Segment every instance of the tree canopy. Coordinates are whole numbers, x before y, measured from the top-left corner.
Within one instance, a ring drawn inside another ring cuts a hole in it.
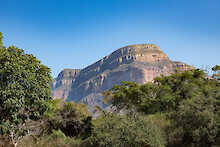
[[[135,106],[137,110],[143,112],[147,114],[153,114],[157,112],[169,112],[177,109],[181,101],[198,97],[205,97],[214,99],[218,99],[220,95],[220,91],[219,82],[214,79],[210,78],[201,70],[197,69],[197,70],[186,71],[182,72],[177,72],[169,76],[164,76],[155,78],[153,83],[147,83],[143,85],[140,85],[134,82],[124,82],[120,85],[116,85],[111,89],[103,93],[105,98],[109,101],[115,106],[119,109],[126,107],[130,107]]]
[[[167,121],[171,123],[165,128],[168,139],[168,147],[174,147],[178,146],[185,147],[211,147],[218,139],[220,135],[220,94],[219,71],[219,66],[216,66],[212,69],[216,72],[211,77],[201,70],[197,69],[194,70],[177,72],[168,76],[164,76],[155,78],[153,83],[147,83],[142,85],[132,82],[124,82],[120,85],[116,85],[111,89],[103,93],[107,102],[111,102],[118,110],[135,108],[136,111],[148,115],[165,114]]]
[[[90,146],[99,147],[128,147],[126,146],[133,147],[165,147],[166,143],[166,140],[164,132],[155,124],[152,118],[144,116],[139,116],[134,114],[128,115],[119,115],[110,113],[106,113],[106,114],[101,116],[95,120],[94,121],[93,133],[92,134],[90,138],[89,137]]]
[[[51,100],[49,105],[50,109],[47,110],[50,110],[46,112],[45,115],[46,116],[44,120],[46,125],[44,126],[45,130],[43,130],[46,134],[50,134],[54,130],[61,130],[66,136],[73,137],[80,137],[84,138],[90,135],[91,133],[91,118],[90,113],[87,108],[85,104],[81,103],[67,102],[62,101],[62,99],[57,99],[59,100]]]
[[[48,105],[47,101],[51,99],[50,84],[52,80],[50,69],[46,66],[41,63],[38,59],[31,54],[25,54],[23,50],[18,48],[14,46],[7,47],[9,48],[0,47],[0,116],[0,133],[3,135],[8,135],[12,141],[12,142],[16,143],[18,139],[28,133],[28,128],[26,128],[26,121],[31,120],[36,120],[40,118],[43,113],[47,110]],[[0,34],[0,40],[2,38]]]

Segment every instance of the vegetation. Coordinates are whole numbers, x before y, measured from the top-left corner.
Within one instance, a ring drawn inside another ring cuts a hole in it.
[[[217,92],[219,91],[219,84],[216,80],[207,78],[205,73],[200,70],[191,70],[193,71],[177,72],[169,76],[163,77],[164,76],[154,79],[154,83],[148,83],[143,85],[139,85],[133,82],[124,82],[120,85],[116,85],[110,90],[104,93],[108,102],[110,102],[119,109],[128,108],[135,106],[138,111],[147,114],[153,114],[159,112],[170,112],[176,110],[180,103],[184,100],[189,99],[193,99],[197,97],[208,97],[211,99],[215,99],[219,96]]]
[[[194,70],[181,72],[177,72],[169,76],[156,78],[153,83],[149,83],[141,85],[131,82],[124,82],[120,85],[115,86],[110,90],[104,93],[107,102],[111,102],[115,106],[117,111],[125,109],[135,108],[139,113],[143,113],[146,115],[164,114],[170,123],[165,129],[167,136],[168,146],[207,147],[212,146],[218,140],[219,134],[219,122],[220,86],[218,79],[218,65],[214,68],[216,72],[211,79],[201,70]]]
[[[170,126],[170,130],[168,134],[170,144],[174,146],[179,146],[186,147],[184,146],[192,147],[196,146],[203,147],[210,147],[214,143],[217,136],[219,130],[217,126],[219,125],[217,123],[218,115],[215,114],[214,102],[213,101],[203,97],[204,98],[197,98],[183,101],[179,106],[178,109],[171,114],[170,118],[172,122],[172,126]]]
[[[58,100],[54,100],[50,101],[50,107],[49,111],[46,112],[43,120],[41,121],[44,121],[44,129],[42,130],[44,134],[49,134],[53,132],[55,130],[59,130],[63,132],[66,136],[72,137],[76,137],[87,138],[91,133],[91,117],[89,112],[85,104],[79,103],[76,104],[72,102],[64,102],[60,99]]]
[[[50,69],[44,65],[32,55],[23,53],[24,51],[13,46],[6,48],[0,45],[0,108],[0,115],[1,113],[0,122],[0,131],[1,135],[5,135],[10,138],[10,139],[15,146],[20,139],[27,134],[31,133],[27,127],[27,121],[32,120],[38,120],[44,113],[47,109],[48,105],[47,101],[51,99],[50,92],[50,83],[52,79],[50,73]]]
[[[0,136],[0,146],[39,147],[140,147],[211,147],[220,145],[220,66],[213,67],[213,75],[209,76],[203,71],[198,69],[173,73],[169,76],[162,76],[154,79],[154,82],[141,85],[134,82],[124,82],[103,93],[105,103],[109,103],[112,108],[108,111],[95,106],[95,110],[101,115],[93,118],[85,105],[81,103],[65,102],[61,100],[53,100],[50,95],[50,81],[51,83],[50,69],[44,65],[32,55],[23,53],[24,51],[13,46],[7,48],[2,45],[2,36],[0,33]]]
[[[4,46],[3,45],[3,40],[2,42],[3,38],[1,31],[0,33],[0,47]]]
[[[138,146],[145,147],[165,147],[166,143],[166,141],[163,130],[158,127],[153,121],[152,118],[150,118],[143,116],[139,116],[135,114],[129,115],[124,115],[120,116],[115,114],[108,113],[105,115],[101,115],[98,119],[94,120],[94,125],[93,132],[89,140],[92,146],[109,147],[125,147],[130,146],[134,147]]]

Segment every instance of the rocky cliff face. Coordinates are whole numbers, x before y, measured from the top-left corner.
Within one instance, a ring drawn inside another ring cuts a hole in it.
[[[133,81],[137,82],[141,84],[152,81],[156,77],[162,75],[168,75],[176,70],[186,70],[191,69],[191,67],[181,62],[174,62],[169,59],[167,55],[164,54],[158,46],[151,44],[141,44],[137,45],[132,45],[121,48],[117,50],[95,63],[81,70],[77,69],[64,69],[52,83],[52,96],[55,98],[63,98],[69,101],[81,101],[92,107],[97,104],[103,107],[102,100],[101,92],[108,89],[112,88],[113,85],[118,84],[122,81]]]
[[[51,84],[52,90],[52,95],[55,99],[58,98],[62,98],[66,99],[69,95],[69,93],[71,89],[73,82],[74,84],[75,79],[78,75],[80,71],[80,69],[64,69],[64,70],[60,72],[57,78],[55,78]]]

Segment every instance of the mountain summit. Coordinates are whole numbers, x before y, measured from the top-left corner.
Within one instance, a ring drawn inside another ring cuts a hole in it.
[[[161,49],[157,46],[153,44],[138,44],[136,45],[131,45],[121,48],[117,50],[93,64],[83,69],[65,69],[53,80],[52,84],[52,96],[55,98],[62,98],[68,101],[74,101],[76,102],[81,101],[87,104],[91,108],[95,105],[103,106],[102,101],[102,97],[101,92],[108,89],[112,88],[113,85],[118,84],[122,81],[134,81],[141,84],[152,81],[155,77],[163,75],[168,75],[176,70],[187,70],[193,68],[188,65],[181,62],[177,62],[171,61],[167,55],[163,53]]]

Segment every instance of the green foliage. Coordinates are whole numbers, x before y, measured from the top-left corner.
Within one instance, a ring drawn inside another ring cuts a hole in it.
[[[34,141],[32,138],[28,137],[24,138],[19,144],[18,146],[21,147],[85,147],[87,146],[83,146],[83,142],[80,140],[79,140],[65,136],[65,135],[62,131],[58,130],[57,131],[53,130],[53,132],[49,135],[40,137],[37,141]]]
[[[214,73],[212,76],[214,79],[219,80],[220,80],[220,66],[216,65],[216,66],[212,68],[212,69]]]
[[[53,101],[53,99],[49,101],[48,104],[48,108],[44,114],[44,118],[45,117],[49,119],[53,119],[52,118],[56,117],[56,112],[61,111],[63,106],[63,102],[62,99],[54,99]]]
[[[2,42],[3,38],[1,31],[0,34],[0,48],[3,47],[3,40]]]
[[[3,135],[8,135],[11,139],[14,144],[23,136],[28,133],[28,129],[26,126],[26,121],[31,120],[35,120],[39,119],[42,114],[47,110],[48,105],[47,101],[51,99],[50,92],[50,83],[52,79],[50,73],[50,69],[42,64],[37,58],[30,54],[25,54],[24,51],[13,46],[6,48],[0,48],[0,115],[1,113],[0,121],[0,133]]]
[[[36,127],[32,129],[34,129],[35,134],[30,139],[30,136],[21,141],[20,142],[20,146],[25,147],[25,146],[30,147],[28,146],[39,147],[52,147],[50,146],[57,147],[86,147],[87,143],[85,139],[89,137],[91,133],[91,117],[89,112],[87,108],[84,104],[81,103],[65,102],[61,99],[54,99],[56,100],[51,100],[50,99],[48,108],[41,120],[37,122],[33,122],[36,123],[31,125]],[[39,126],[38,128],[35,126]]]
[[[50,102],[50,106],[48,110],[45,114],[45,116],[44,120],[46,121],[44,131],[48,134],[52,133],[53,130],[61,130],[66,136],[87,138],[91,133],[91,117],[89,112],[85,104],[80,103],[68,102],[64,102],[61,100],[53,100],[51,101]]]
[[[209,99],[202,97],[198,98],[190,99],[184,101],[179,105],[178,110],[173,112],[170,117],[172,124],[171,129],[170,129],[168,134],[169,138],[169,144],[173,146],[190,147],[211,147],[211,145],[215,142],[217,134],[218,134],[217,121],[218,116],[215,112],[214,104],[215,102],[211,99]]]
[[[164,111],[168,112],[176,109],[181,101],[186,99],[190,99],[196,96],[205,94],[204,87],[205,89],[204,85],[208,84],[209,81],[207,79],[204,72],[200,70],[191,70],[193,71],[177,72],[169,76],[165,77],[155,78],[155,82],[158,86],[158,90],[156,94],[157,96],[157,103],[160,107],[159,111]]]
[[[208,79],[203,71],[199,70],[193,70],[191,71],[177,72],[169,76],[156,78],[153,83],[147,83],[143,85],[139,85],[133,82],[123,82],[122,85],[118,85],[114,86],[111,90],[105,92],[103,96],[107,97],[110,102],[119,109],[125,108],[129,108],[134,105],[138,111],[143,112],[147,114],[153,114],[159,112],[169,112],[174,110],[178,107],[180,102],[186,99],[190,99],[196,97],[202,96],[209,97],[217,98],[216,92],[220,90],[216,81],[212,79]]]
[[[166,131],[168,139],[168,146],[208,147],[216,143],[216,142],[220,136],[220,85],[218,77],[219,73],[219,66],[215,66],[213,69],[215,72],[212,77],[208,77],[202,70],[194,70],[175,73],[165,77],[164,76],[154,79],[154,83],[149,83],[141,85],[131,82],[124,82],[120,85],[116,85],[110,90],[103,93],[107,101],[110,102],[120,110],[125,108],[128,109],[135,107],[137,111],[142,112],[148,115],[153,114],[164,114],[168,116],[170,120],[160,120],[158,121],[165,125],[159,125],[159,127]],[[155,124],[158,124],[156,120]]]
[[[156,125],[154,123],[152,119],[144,117],[145,116],[129,115],[124,115],[122,116],[109,113],[106,114],[95,120],[94,121],[94,126],[92,135],[89,139],[91,146],[110,147],[118,147],[127,146],[134,147],[138,146],[147,147],[165,147],[166,142],[164,136],[163,131]]]

